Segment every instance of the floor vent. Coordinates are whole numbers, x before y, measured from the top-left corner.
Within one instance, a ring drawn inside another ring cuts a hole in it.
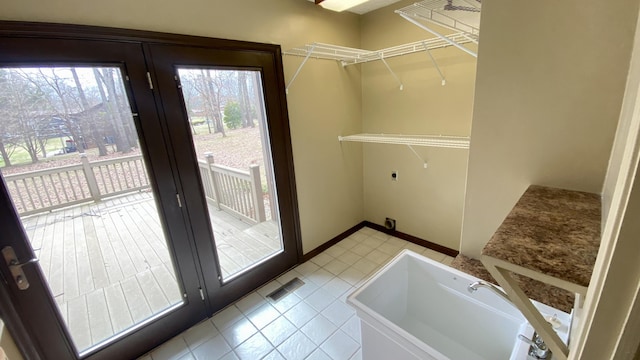
[[[294,291],[298,288],[305,284],[303,281],[296,277],[279,288],[267,295],[267,297],[274,302],[278,301]]]

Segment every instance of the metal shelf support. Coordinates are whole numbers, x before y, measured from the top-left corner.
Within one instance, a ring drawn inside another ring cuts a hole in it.
[[[310,50],[307,55],[299,66],[297,70],[294,74],[290,81],[285,90],[286,94],[288,94],[289,89],[291,85],[295,80],[306,63],[313,52],[316,46],[316,44],[312,45]]]
[[[403,88],[403,84],[401,80],[399,78],[393,71],[384,58],[382,54],[381,53],[380,59],[386,67],[391,74],[396,80],[399,84],[399,88],[402,92]]]
[[[441,85],[444,86],[446,85],[446,80],[441,70],[426,44],[424,44],[424,48],[426,52],[430,58],[435,67],[439,74],[441,78]]]

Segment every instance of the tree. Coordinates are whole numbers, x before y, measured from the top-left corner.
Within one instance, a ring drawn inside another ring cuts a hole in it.
[[[240,107],[242,115],[242,126],[246,128],[247,127],[255,127],[255,124],[253,120],[253,113],[251,103],[247,86],[248,77],[247,76],[247,71],[238,71],[238,97],[240,101]]]
[[[78,95],[80,105],[83,114],[87,115],[80,121],[80,125],[83,130],[83,133],[89,134],[90,139],[98,146],[99,156],[104,156],[108,154],[104,140],[104,133],[100,131],[103,126],[99,126],[96,113],[89,111],[91,107],[77,72],[76,68],[70,68],[71,73],[73,78]]]
[[[98,87],[101,99],[105,106],[108,117],[114,129],[115,135],[115,142],[117,151],[124,153],[127,153],[131,151],[133,146],[127,133],[127,124],[123,118],[122,113],[118,108],[119,106],[115,83],[113,77],[113,68],[101,68],[103,69],[94,68],[93,71]]]
[[[1,74],[0,89],[0,124],[2,130],[0,136],[2,144],[2,154],[5,164],[11,164],[10,153],[6,151],[6,147],[22,147],[29,155],[32,163],[37,162],[44,148],[40,134],[42,129],[46,124],[47,117],[43,116],[49,109],[45,94],[39,86],[24,77],[20,68],[5,69]]]
[[[231,101],[226,104],[224,111],[224,122],[229,129],[237,129],[242,125],[243,121],[243,117],[240,105],[237,102]]]

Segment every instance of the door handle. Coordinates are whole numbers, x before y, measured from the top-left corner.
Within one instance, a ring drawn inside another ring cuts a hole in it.
[[[14,250],[11,246],[7,246],[2,249],[2,254],[7,265],[17,286],[21,290],[25,290],[29,288],[29,283],[27,278],[22,268],[24,266],[30,264],[36,263],[39,261],[36,257],[20,264],[19,260],[18,260]]]

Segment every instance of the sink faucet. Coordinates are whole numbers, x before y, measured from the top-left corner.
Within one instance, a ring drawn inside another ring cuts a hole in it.
[[[546,359],[550,353],[550,351],[540,336],[536,333],[534,333],[533,338],[534,339],[530,339],[525,336],[521,334],[518,335],[518,339],[530,345],[529,354],[531,356],[538,359]]]
[[[529,354],[533,357],[539,359],[546,359],[550,353],[550,351],[542,339],[538,334],[534,333],[533,339],[529,339],[523,335],[519,335],[518,338],[523,341],[530,345],[530,349]],[[481,280],[472,283],[468,285],[467,289],[471,294],[478,290],[478,288],[483,287],[488,289],[492,291],[501,297],[508,302],[514,305],[511,301],[507,294],[491,283]]]
[[[488,282],[481,280],[473,282],[469,286],[468,284],[467,290],[471,293],[473,293],[479,289],[477,288],[484,287],[492,291],[507,301],[507,302],[512,303],[508,296],[501,290],[494,285]]]

